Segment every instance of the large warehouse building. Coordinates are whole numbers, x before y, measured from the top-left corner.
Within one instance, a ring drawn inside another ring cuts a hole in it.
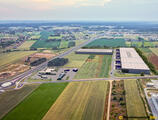
[[[120,54],[121,64],[121,68],[123,72],[132,73],[141,74],[139,73],[150,74],[150,70],[147,65],[146,65],[142,59],[135,50],[134,48],[120,48]]]
[[[74,53],[79,54],[94,54],[107,55],[112,55],[113,54],[113,50],[111,49],[80,49],[78,50]]]

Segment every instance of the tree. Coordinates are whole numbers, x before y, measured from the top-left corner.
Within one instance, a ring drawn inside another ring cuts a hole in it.
[[[68,59],[66,58],[57,58],[55,59],[54,59],[48,62],[48,67],[57,66],[63,66],[68,63]]]

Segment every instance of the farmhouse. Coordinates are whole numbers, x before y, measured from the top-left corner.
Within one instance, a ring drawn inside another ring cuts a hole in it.
[[[150,70],[147,65],[146,65],[142,59],[135,50],[134,48],[120,48],[120,52],[121,66],[122,71],[128,73],[133,73],[138,74],[142,73],[146,74],[150,74]]]
[[[107,55],[112,55],[113,54],[113,50],[111,49],[80,49],[78,50],[74,53],[79,54],[94,54]]]

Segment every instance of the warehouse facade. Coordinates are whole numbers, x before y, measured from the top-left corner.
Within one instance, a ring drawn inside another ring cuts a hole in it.
[[[79,54],[92,54],[105,55],[112,55],[113,54],[113,50],[111,49],[80,49],[78,50],[74,53]]]
[[[134,48],[120,48],[120,52],[121,66],[122,72],[129,73],[133,73],[138,74],[142,73],[146,74],[150,74],[150,70],[147,65],[146,65],[142,59],[135,50]]]

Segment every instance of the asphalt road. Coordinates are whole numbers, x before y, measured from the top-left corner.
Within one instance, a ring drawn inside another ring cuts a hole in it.
[[[157,79],[158,77],[158,76],[141,76],[137,77],[118,77],[104,78],[96,78],[84,79],[80,79],[66,80],[51,81],[47,81],[33,82],[29,82],[29,84],[40,83],[38,84],[45,83],[55,83],[70,82],[75,82],[90,81],[108,81],[117,80],[115,81],[120,80],[125,80],[140,79]],[[25,82],[26,84],[28,83],[26,82]]]
[[[11,79],[4,82],[1,82],[0,85],[1,89],[4,87],[1,87],[2,84],[6,82],[11,82],[13,86],[14,85],[15,85],[16,82],[20,80],[28,77],[33,73],[43,69],[46,67],[47,67],[48,62],[56,58],[60,58],[64,57],[69,54],[77,50],[91,42],[97,39],[98,38],[100,37],[96,37],[94,38],[89,40],[79,45],[74,47],[67,51],[55,57],[54,57],[51,59],[45,62],[40,65],[25,72]],[[8,87],[10,87],[9,85]]]

